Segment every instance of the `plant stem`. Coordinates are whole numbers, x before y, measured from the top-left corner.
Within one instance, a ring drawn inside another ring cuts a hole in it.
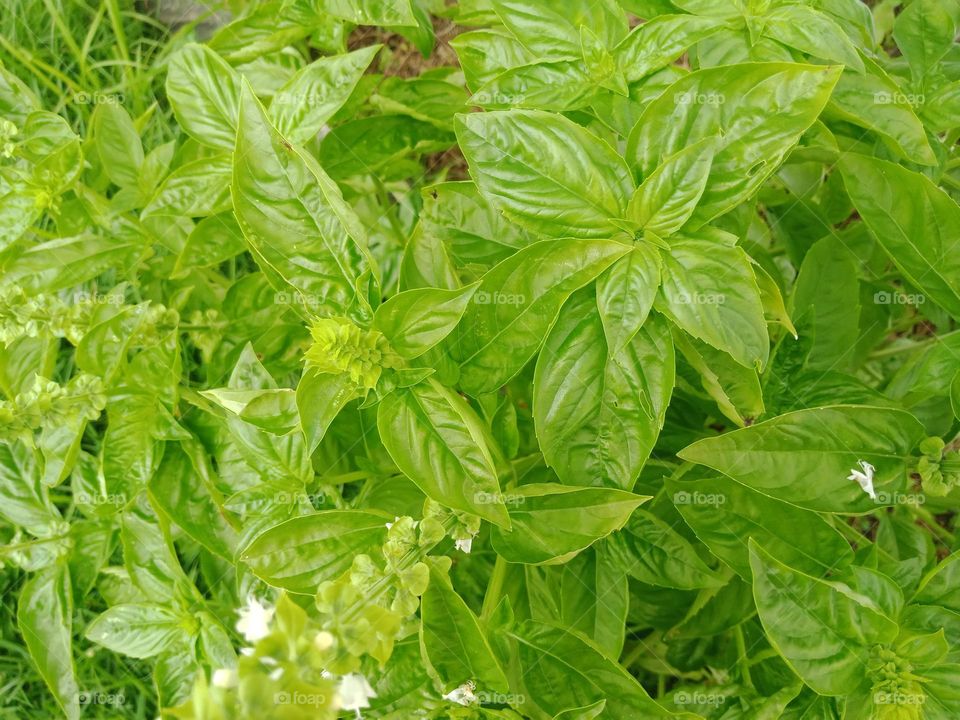
[[[480,619],[484,621],[489,620],[497,606],[502,596],[503,586],[508,568],[508,563],[504,558],[498,555],[494,565],[493,571],[483,601],[481,612]]]
[[[753,689],[753,684],[749,666],[749,660],[746,648],[742,625],[737,625],[734,629],[737,652],[737,665],[740,672],[742,682],[749,687]]]

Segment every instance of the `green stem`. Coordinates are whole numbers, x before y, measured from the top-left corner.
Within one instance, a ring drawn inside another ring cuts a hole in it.
[[[952,550],[956,542],[956,537],[946,529],[942,527],[930,511],[921,507],[915,507],[914,512],[932,532],[936,535]]]
[[[504,583],[508,569],[508,563],[504,558],[498,555],[494,565],[493,571],[485,594],[481,610],[480,619],[484,621],[489,620],[500,601],[502,595]]]
[[[742,625],[737,625],[734,629],[737,652],[737,664],[741,677],[742,682],[749,687],[753,689],[753,684],[749,666],[749,660],[746,648]]]

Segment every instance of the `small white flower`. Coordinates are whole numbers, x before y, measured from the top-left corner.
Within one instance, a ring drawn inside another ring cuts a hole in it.
[[[269,673],[268,677],[273,681],[277,681],[283,676],[284,672],[284,667],[278,667],[270,673]]]
[[[270,634],[269,625],[276,609],[261,604],[259,600],[252,596],[248,600],[247,605],[239,611],[240,617],[235,628],[242,634],[247,641],[255,643]]]
[[[449,692],[442,697],[447,700],[464,706],[468,706],[476,703],[478,699],[474,692],[476,686],[471,680]]]
[[[321,651],[326,651],[334,645],[335,639],[331,633],[327,631],[320,631],[315,635],[313,643],[317,650]]]
[[[455,549],[463,552],[468,554],[471,552],[473,537],[470,537],[466,539],[461,539],[455,540]]]
[[[376,693],[362,674],[356,673],[351,673],[342,677],[338,686],[337,692],[339,700],[339,708],[346,710],[354,710],[358,718],[362,717],[359,710],[370,707],[369,699],[377,697]]]
[[[877,496],[873,486],[875,468],[870,464],[865,461],[860,460],[858,463],[862,470],[853,469],[847,479],[852,480],[857,482],[863,491],[867,493],[871,499],[876,500]]]
[[[238,672],[234,669],[222,668],[214,671],[211,682],[214,687],[225,689],[236,687],[238,683]]]

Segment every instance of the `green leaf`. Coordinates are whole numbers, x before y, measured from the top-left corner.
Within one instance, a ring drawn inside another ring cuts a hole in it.
[[[109,608],[88,625],[85,634],[86,638],[112,651],[134,658],[150,658],[189,642],[188,624],[193,618],[186,618],[168,606],[150,603],[137,604],[121,604]]]
[[[636,579],[651,585],[686,590],[714,587],[719,587],[725,583],[717,573],[706,564],[694,546],[670,525],[652,513],[644,510],[636,510],[624,529],[612,535],[607,544],[608,551],[624,572]]]
[[[515,376],[536,353],[563,304],[572,293],[593,279],[617,259],[630,251],[629,246],[610,241],[595,240],[541,241],[523,249],[499,264],[483,276],[462,318],[457,333],[448,338],[451,354],[460,364],[460,386],[474,396],[495,390]]]
[[[748,546],[748,540],[752,538],[769,553],[797,570],[819,577],[848,566],[853,561],[853,553],[844,537],[818,514],[762,494],[723,476],[705,476],[692,479],[683,478],[668,481],[667,488],[673,502],[685,521],[712,553],[725,562],[747,582],[751,580]],[[803,528],[803,532],[785,533],[784,528]]]
[[[633,195],[627,209],[627,218],[636,223],[643,229],[661,237],[670,236],[680,230],[693,214],[706,186],[709,176],[717,141],[711,138],[706,138],[665,159],[643,182]]]
[[[287,143],[270,124],[262,107],[247,85],[242,98],[232,188],[234,207],[243,232],[256,259],[278,290],[288,289],[298,292],[314,312],[368,317],[370,313],[366,285],[373,281],[373,262],[367,250],[365,231],[352,209],[343,199],[340,190],[311,156]]]
[[[673,347],[669,329],[662,319],[650,318],[617,349],[608,342],[593,288],[586,288],[572,296],[564,306],[546,341],[537,363],[534,379],[533,406],[537,435],[547,464],[555,470],[562,482],[575,485],[596,485],[631,489],[661,430],[674,383]]]
[[[356,385],[348,374],[336,374],[305,371],[298,384],[296,392],[296,403],[299,414],[300,424],[306,440],[308,453],[312,454],[320,443],[334,419],[347,404],[357,396]]]
[[[477,618],[457,592],[452,587],[447,577],[433,569],[429,585],[421,600],[420,644],[425,657],[441,679],[445,690],[473,681],[483,690],[505,691],[509,684],[500,665],[489,644]]]
[[[565,562],[595,542],[622,527],[633,511],[650,497],[608,488],[579,488],[547,483],[536,483],[519,487],[504,494],[511,524],[509,532],[498,527],[492,529],[491,542],[497,553],[509,562],[531,564],[552,564]]]
[[[201,143],[226,150],[233,149],[237,132],[238,110],[241,91],[239,75],[214,51],[205,46],[191,43],[183,47],[171,60],[166,81],[166,93],[178,122],[185,131]]]
[[[883,614],[874,601],[842,583],[821,580],[793,569],[775,559],[751,539],[750,544],[750,562],[753,574],[754,594],[760,618],[773,646],[797,674],[814,690],[823,695],[841,696],[850,693],[866,682],[869,653],[874,645],[893,642],[899,630],[895,622]]]
[[[569,0],[562,8],[547,0],[492,0],[492,4],[502,22],[530,52],[545,59],[579,59],[581,50],[580,27],[585,26],[591,29],[611,48],[621,41],[627,32],[626,16],[613,0]]]
[[[960,614],[960,552],[955,552],[935,566],[922,580],[918,589],[911,602],[929,605],[937,605]]]
[[[72,651],[72,626],[73,602],[69,574],[65,563],[58,563],[43,569],[26,582],[20,592],[17,608],[17,624],[32,660],[68,720],[77,720],[80,716],[78,687]]]
[[[777,6],[762,17],[763,34],[813,57],[848,66],[862,72],[864,65],[855,46],[839,24],[828,15],[814,8],[799,4]]]
[[[372,552],[386,539],[386,516],[357,510],[330,510],[292,518],[261,533],[241,552],[240,559],[258,577],[268,584],[299,593],[314,594],[322,582],[336,579],[350,568],[355,555]]]
[[[632,720],[640,716],[646,718],[668,718],[679,717],[692,720],[695,716],[685,713],[676,714],[668,711],[651,698],[635,678],[586,639],[561,627],[539,622],[527,621],[515,629],[503,633],[516,645],[516,653],[513,657],[511,674],[518,682],[517,690],[523,699],[518,705],[519,711],[530,716],[551,718],[561,712],[606,700],[606,705],[602,716],[611,720]]]
[[[382,46],[373,45],[347,54],[320,58],[302,68],[281,87],[270,103],[270,115],[279,134],[295,144],[305,143],[315,137],[326,123],[347,101],[362,76]]]
[[[906,92],[875,61],[865,58],[866,73],[845,70],[836,86],[825,115],[854,124],[877,134],[891,150],[903,159],[923,165],[937,165],[937,160],[923,126],[912,106],[921,99]]]
[[[858,211],[877,240],[910,283],[956,318],[960,318],[960,260],[952,250],[960,229],[960,208],[954,200],[925,176],[886,161],[849,153],[841,159],[840,166],[847,189]]]
[[[98,104],[91,120],[97,152],[108,176],[113,183],[121,187],[136,187],[144,159],[144,152],[140,137],[130,116],[123,107],[115,103]]]
[[[800,334],[810,336],[811,346],[805,360],[805,367],[815,371],[846,370],[852,366],[860,331],[860,292],[857,266],[852,255],[842,243],[830,235],[810,248],[803,260],[790,303],[790,313],[798,326]]]
[[[669,65],[679,58],[688,48],[723,29],[723,25],[712,18],[683,15],[661,15],[639,25],[615,48],[614,53],[619,65],[623,70],[628,81],[633,83]]]
[[[388,299],[375,313],[373,327],[383,333],[394,350],[405,359],[414,359],[422,355],[443,340],[458,324],[473,296],[477,286],[472,285],[460,290],[418,289],[405,291]]]
[[[395,391],[386,397],[378,408],[377,423],[382,442],[396,464],[426,495],[442,505],[477,515],[497,525],[509,528],[510,520],[501,498],[498,474],[495,461],[488,443],[488,434],[477,415],[461,398],[432,379],[420,384]]]
[[[319,0],[321,9],[330,14],[361,25],[409,26],[417,24],[411,5],[411,0]]]
[[[935,68],[937,64],[953,47],[956,35],[956,26],[954,17],[944,4],[935,0],[914,0],[897,17],[893,30],[893,37],[899,49],[908,62],[914,82],[919,82]]]
[[[760,295],[747,255],[741,248],[722,245],[712,240],[680,239],[671,243],[669,252],[662,253],[662,286],[654,306],[686,332],[714,347],[731,355],[735,361],[748,368],[763,368],[769,356],[769,338]]]
[[[474,178],[481,190],[506,216],[534,232],[554,237],[602,238],[611,236],[613,230],[609,219],[622,217],[634,187],[625,163],[610,146],[584,128],[561,116],[539,111],[516,110],[471,114],[458,118],[457,136]]]
[[[678,453],[679,458],[711,467],[752,488],[772,497],[816,511],[853,513],[872,511],[906,489],[908,463],[912,451],[924,436],[923,428],[910,413],[890,408],[839,405],[792,412],[755,425],[694,443]],[[875,468],[874,484],[878,500],[873,500],[856,482],[847,478],[862,460]]]
[[[700,70],[685,76],[648,105],[629,138],[626,155],[642,178],[651,174],[663,159],[702,139],[720,137],[705,191],[691,220],[691,227],[697,227],[730,210],[754,194],[776,170],[802,135],[815,121],[826,104],[839,75],[839,68],[785,63],[757,63],[725,66]]]

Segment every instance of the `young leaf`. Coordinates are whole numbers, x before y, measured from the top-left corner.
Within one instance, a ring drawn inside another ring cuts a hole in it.
[[[531,564],[551,564],[565,562],[598,540],[623,526],[633,511],[650,497],[607,488],[578,488],[546,483],[522,486],[505,494],[511,525],[509,532],[498,527],[493,529],[491,541],[498,554],[509,562]]]

